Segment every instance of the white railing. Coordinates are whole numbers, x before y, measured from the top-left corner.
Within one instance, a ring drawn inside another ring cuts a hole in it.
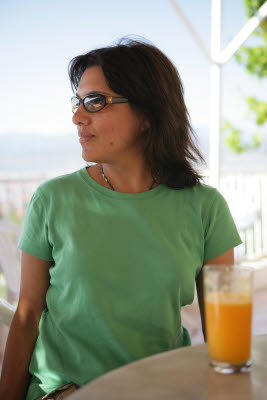
[[[228,202],[243,241],[243,247],[240,246],[240,254],[244,258],[251,258],[267,256],[267,177],[267,173],[263,174],[245,174],[233,175],[229,174],[222,176],[220,182],[220,190]]]
[[[260,258],[267,255],[267,210],[265,205],[267,204],[267,172],[256,173],[241,172],[237,173],[225,173],[220,176],[219,190],[226,199],[238,229],[240,235],[244,243],[237,247],[235,251],[236,258],[240,261],[247,259],[251,259]],[[206,173],[207,177],[205,181],[209,185],[209,180],[208,173]]]
[[[225,174],[220,177],[220,185],[219,190],[223,194],[227,201],[243,241],[243,244],[236,249],[238,258],[260,257],[267,254],[267,206],[267,173],[256,174],[250,173],[239,173],[237,174]],[[17,220],[18,222],[22,222],[28,204],[33,193],[40,184],[46,180],[58,175],[54,173],[49,175],[25,177],[14,176],[12,177],[0,177],[0,218]],[[205,181],[208,185],[210,179],[207,177]]]

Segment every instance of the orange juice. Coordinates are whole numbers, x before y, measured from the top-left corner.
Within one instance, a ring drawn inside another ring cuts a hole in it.
[[[252,301],[250,296],[245,293],[241,293],[219,292],[221,293],[210,292],[205,299],[205,316],[207,337],[209,353],[211,359],[216,361],[234,364],[242,364],[250,359],[251,337],[252,307]]]

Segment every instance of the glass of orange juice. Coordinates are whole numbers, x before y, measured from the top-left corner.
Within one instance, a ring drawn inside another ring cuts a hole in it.
[[[211,366],[218,372],[225,373],[244,372],[249,371],[251,364],[251,342],[252,320],[253,277],[253,272],[249,267],[245,267],[234,264],[235,265],[204,265],[204,290],[205,320],[206,332],[210,362]]]

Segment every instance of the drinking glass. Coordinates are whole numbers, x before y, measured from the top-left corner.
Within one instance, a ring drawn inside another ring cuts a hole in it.
[[[204,291],[205,321],[209,355],[211,365],[217,372],[224,373],[244,372],[249,371],[251,364],[251,342],[252,320],[253,280],[253,272],[250,268],[235,264],[233,265],[204,265]]]

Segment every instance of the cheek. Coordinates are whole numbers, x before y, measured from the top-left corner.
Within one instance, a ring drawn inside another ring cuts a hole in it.
[[[111,126],[109,131],[108,134],[109,132],[108,138],[108,142],[110,146],[113,146],[114,142],[114,140],[116,140],[115,136],[116,130],[113,126]]]
[[[108,145],[112,146],[121,141],[120,137],[121,135],[121,127],[123,126],[122,123],[116,121],[114,124],[114,121],[106,120],[102,127],[102,131],[104,132],[104,136],[105,140],[108,144]]]
[[[131,141],[135,141],[139,128],[139,121],[130,114],[130,116],[126,112],[123,116],[123,114],[118,115],[115,117],[111,118],[107,116],[107,118],[103,118],[103,114],[101,117],[101,121],[99,121],[98,127],[103,135],[104,142],[110,147],[122,147],[127,146],[133,142]]]
[[[113,144],[116,139],[116,134],[118,130],[116,128],[116,124],[114,124],[114,120],[113,122],[110,117],[104,117],[101,114],[101,118],[95,120],[94,127],[95,130],[98,134],[103,142],[103,146],[105,142],[105,144],[113,145]]]

